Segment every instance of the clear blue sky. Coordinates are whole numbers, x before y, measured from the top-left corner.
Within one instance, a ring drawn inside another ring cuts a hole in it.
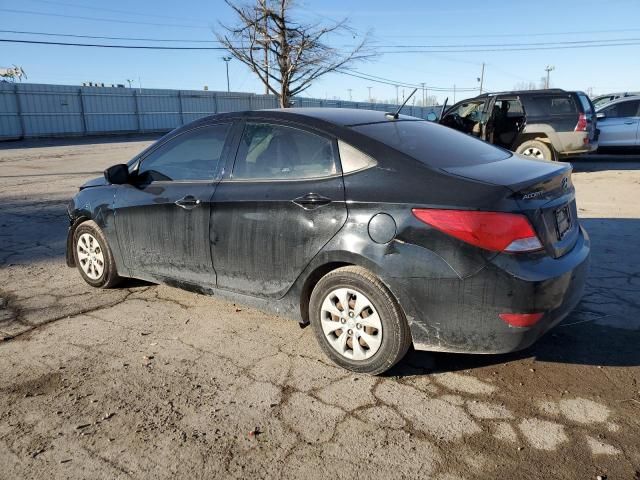
[[[640,39],[640,0],[545,0],[530,1],[466,0],[431,1],[385,0],[349,1],[341,0],[299,0],[295,14],[306,21],[349,18],[358,36],[370,31],[381,52],[391,50],[393,45],[449,45],[496,44],[623,39]],[[477,87],[482,62],[486,63],[485,88],[491,90],[511,89],[523,82],[539,83],[546,65],[554,65],[556,70],[551,73],[551,86],[569,89],[593,89],[594,94],[615,91],[640,90],[640,45],[629,46],[506,52],[416,53],[384,54],[356,66],[360,72],[414,84],[422,83],[440,87]],[[123,1],[69,0],[0,0],[0,29],[69,34],[200,40],[214,40],[213,29],[232,19],[230,9],[220,0],[171,1],[159,0]],[[141,80],[142,87],[200,89],[206,84],[212,90],[226,90],[226,81],[221,51],[159,51],[125,50],[0,43],[0,66],[23,65],[31,82],[77,85],[84,81],[124,84],[127,78]],[[367,100],[367,86],[372,86],[372,96],[379,99],[395,98],[395,87],[332,73],[319,80],[306,92],[307,96],[349,99],[349,89],[354,100]],[[234,60],[230,65],[232,90],[261,93],[264,89],[247,68]],[[48,37],[0,33],[0,38],[71,42],[148,44],[152,43]],[[351,44],[354,38],[333,39],[338,44]],[[451,93],[437,93],[440,101],[446,96],[453,97]],[[10,12],[5,10],[23,10],[40,14]],[[101,21],[70,16],[117,20]],[[457,93],[458,99],[472,95]]]

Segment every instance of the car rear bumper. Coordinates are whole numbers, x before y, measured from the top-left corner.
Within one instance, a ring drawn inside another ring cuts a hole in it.
[[[413,279],[398,280],[391,288],[396,289],[410,326],[415,348],[421,350],[442,351],[466,353],[504,353],[520,350],[529,346],[566,317],[581,300],[587,276],[590,252],[590,240],[582,228],[578,240],[571,251],[557,259],[544,255],[498,255],[479,272],[467,278]],[[531,327],[513,327],[498,317],[502,313],[532,313],[543,312],[543,317]]]

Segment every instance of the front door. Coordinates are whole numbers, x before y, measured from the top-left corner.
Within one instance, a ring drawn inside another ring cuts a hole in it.
[[[639,111],[640,109],[640,100],[628,100],[630,101],[619,102],[604,108],[601,112],[605,116],[602,118],[598,118],[597,127],[600,131],[599,142],[599,146],[634,146],[638,144],[638,132],[640,121]]]
[[[340,229],[347,218],[343,183],[335,140],[304,129],[280,124],[246,122],[231,174],[218,185],[213,201],[212,228],[213,253],[219,288],[256,295],[278,298],[282,297],[313,258]]]
[[[136,275],[143,277],[147,274],[185,282],[215,287],[216,280],[211,258],[210,237],[210,203],[217,182],[216,177],[220,161],[224,158],[226,141],[231,124],[219,124],[194,129],[172,138],[152,151],[140,161],[134,181],[129,185],[123,185],[117,192],[115,202],[115,219],[117,235],[125,265]]]

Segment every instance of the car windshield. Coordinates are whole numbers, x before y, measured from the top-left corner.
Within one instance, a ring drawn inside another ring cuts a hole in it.
[[[449,128],[429,122],[417,120],[409,121],[392,121],[362,125],[352,127],[353,129],[385,144],[430,166],[438,168],[445,168],[483,164],[503,160],[510,157],[511,153]]]

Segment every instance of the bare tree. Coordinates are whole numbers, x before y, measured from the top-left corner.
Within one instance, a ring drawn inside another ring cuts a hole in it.
[[[368,34],[350,50],[341,50],[326,43],[330,35],[335,34],[353,33],[345,19],[328,25],[319,23],[303,24],[293,19],[291,14],[292,0],[257,0],[251,4],[237,4],[229,0],[225,0],[236,14],[236,24],[232,26],[221,25],[225,32],[216,36],[234,57],[249,67],[258,77],[265,86],[266,92],[277,96],[281,107],[286,108],[291,106],[291,98],[309,88],[314,80],[321,76],[373,55],[368,46]]]
[[[529,81],[523,81],[518,83],[514,86],[514,90],[534,90],[538,89],[538,87],[535,82]]]

